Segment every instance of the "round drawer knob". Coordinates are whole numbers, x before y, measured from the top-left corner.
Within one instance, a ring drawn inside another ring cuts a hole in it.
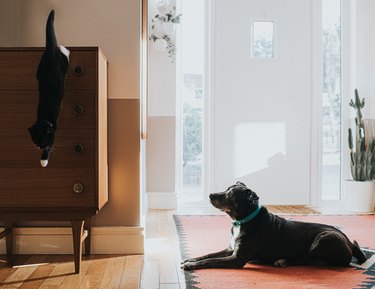
[[[77,115],[81,115],[83,113],[84,109],[83,105],[79,104],[78,105],[74,105],[73,110],[73,114]]]
[[[76,153],[82,153],[84,150],[84,146],[81,144],[75,144],[73,147],[73,151]]]
[[[73,69],[73,71],[75,75],[79,75],[83,74],[84,70],[83,66],[79,65],[76,65]]]
[[[73,188],[73,192],[77,194],[81,193],[82,192],[84,188],[82,184],[81,183],[78,183],[74,184]]]

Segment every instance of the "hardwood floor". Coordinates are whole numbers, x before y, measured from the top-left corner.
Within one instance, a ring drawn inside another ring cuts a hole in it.
[[[141,289],[185,289],[185,283],[184,274],[180,267],[180,260],[181,262],[178,238],[173,218],[173,211],[167,210],[149,210],[146,220],[145,251],[143,273],[142,271]]]
[[[73,255],[34,255],[30,256],[22,255],[17,255],[14,267],[10,268],[5,266],[5,261],[0,264],[0,281],[1,289],[13,289],[17,288],[24,289],[72,289],[95,288],[105,289],[114,288],[139,288],[140,276],[143,260],[143,256],[95,255],[83,258],[80,274],[74,274]]]
[[[15,255],[14,267],[7,267],[5,262],[6,256],[0,256],[0,289],[84,289],[88,288],[109,289],[121,288],[134,289],[138,288],[147,289],[166,289],[185,288],[183,275],[179,268],[179,257],[178,240],[172,215],[172,211],[150,211],[146,219],[147,227],[145,234],[145,255],[133,255],[129,256],[117,255],[92,255],[88,257],[83,257],[80,274],[74,274],[73,255]]]

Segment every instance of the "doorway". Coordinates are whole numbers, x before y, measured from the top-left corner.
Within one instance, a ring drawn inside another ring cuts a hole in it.
[[[209,192],[221,191],[239,179],[261,195],[264,204],[305,204],[320,203],[325,200],[339,200],[341,196],[341,136],[341,100],[342,96],[341,77],[341,0],[321,0],[317,6],[312,0],[261,1],[197,1],[180,0],[183,19],[179,36],[180,57],[178,66],[180,99],[181,131],[180,140],[182,144],[180,181],[181,185],[181,200],[194,203],[207,204],[207,196]],[[321,50],[316,51],[316,46],[312,41],[320,36]],[[322,67],[317,68],[314,60],[320,57]],[[313,123],[319,117],[319,129]],[[312,200],[316,194],[319,201]],[[316,176],[314,169],[318,162]]]

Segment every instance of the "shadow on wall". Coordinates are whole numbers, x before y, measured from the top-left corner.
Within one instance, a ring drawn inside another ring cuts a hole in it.
[[[304,204],[308,203],[309,199],[310,154],[309,139],[303,139],[303,133],[300,138],[296,138],[296,134],[288,133],[299,129],[297,124],[289,120],[288,122],[284,121],[261,121],[232,123],[229,127],[233,128],[232,140],[227,138],[225,148],[226,154],[215,159],[222,164],[216,164],[216,170],[220,174],[216,175],[216,189],[220,190],[231,184],[237,180],[241,180],[260,195],[262,203],[267,204]],[[224,163],[228,164],[225,166],[221,165]]]
[[[236,124],[234,132],[234,145],[233,149],[234,163],[233,177],[243,180],[243,181],[255,190],[259,187],[262,198],[262,202],[268,202],[277,199],[282,198],[281,192],[285,189],[287,189],[289,184],[284,172],[288,170],[289,165],[286,159],[286,123],[281,121],[270,121],[268,122],[251,122]]]
[[[280,152],[273,155],[267,161],[267,167],[250,174],[239,176],[238,179],[242,180],[246,184],[255,191],[261,196],[261,202],[265,204],[274,203],[279,204],[285,202],[285,194],[282,192],[292,184],[293,176],[287,177],[284,172],[287,170],[289,165],[284,154]]]

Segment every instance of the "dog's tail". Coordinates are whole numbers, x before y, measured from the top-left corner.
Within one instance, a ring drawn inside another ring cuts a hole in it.
[[[357,242],[354,239],[352,249],[353,256],[357,259],[359,264],[360,264],[364,263],[367,259],[367,258],[360,248]]]

